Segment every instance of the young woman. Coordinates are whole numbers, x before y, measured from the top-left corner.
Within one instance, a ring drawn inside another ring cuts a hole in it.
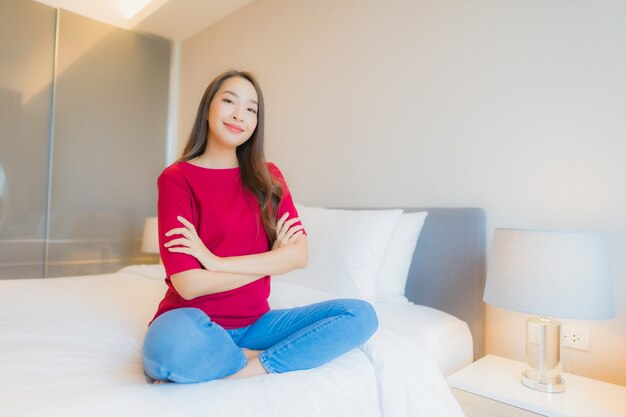
[[[264,106],[262,93],[254,77],[248,72],[230,71],[220,75],[209,84],[200,103],[194,125],[182,157],[163,171],[158,179],[158,214],[160,253],[166,272],[167,290],[146,333],[142,353],[144,371],[155,383],[166,382],[193,383],[228,377],[241,377],[306,369],[319,366],[365,342],[377,328],[378,322],[372,306],[362,300],[339,299],[286,310],[270,310],[267,300],[270,292],[270,276],[282,274],[308,265],[307,236],[281,171],[272,163],[265,163],[263,148],[264,134]]]

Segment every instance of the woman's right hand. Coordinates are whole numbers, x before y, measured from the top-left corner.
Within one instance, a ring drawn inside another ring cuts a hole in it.
[[[299,217],[297,217],[287,220],[289,214],[287,211],[277,222],[276,228],[277,230],[277,237],[271,249],[274,250],[288,245],[294,243],[299,236],[303,234],[302,229],[304,228],[303,225],[298,225],[294,227],[291,227],[292,224],[299,221]]]

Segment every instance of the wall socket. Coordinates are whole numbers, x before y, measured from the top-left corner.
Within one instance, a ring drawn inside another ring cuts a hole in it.
[[[562,327],[561,336],[561,342],[563,347],[576,349],[586,351],[590,351],[590,334],[589,330],[566,327]]]

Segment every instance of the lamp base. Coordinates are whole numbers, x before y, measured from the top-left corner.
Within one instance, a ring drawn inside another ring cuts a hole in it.
[[[540,381],[532,378],[528,376],[527,371],[522,371],[522,383],[526,386],[533,389],[544,392],[551,393],[560,393],[565,391],[565,384],[563,378],[559,375],[554,378],[554,381],[549,382],[545,381]]]
[[[527,319],[526,336],[526,369],[522,374],[522,382],[525,386],[539,391],[551,393],[559,393],[565,391],[565,384],[561,374],[560,351],[560,323],[547,317],[540,317]]]

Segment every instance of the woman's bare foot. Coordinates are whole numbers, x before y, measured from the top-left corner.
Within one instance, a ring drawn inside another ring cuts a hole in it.
[[[254,376],[267,374],[268,373],[265,369],[261,364],[257,356],[252,356],[248,361],[247,365],[234,374],[224,378],[225,379],[233,379]],[[257,350],[252,352],[258,352]]]
[[[226,379],[232,379],[237,378],[258,375],[262,375],[268,372],[263,368],[258,359],[258,355],[263,351],[261,350],[253,350],[242,348],[245,355],[248,360],[248,364],[238,372],[225,378]],[[154,380],[152,384],[161,384],[168,383],[171,381]]]
[[[244,353],[247,359],[249,360],[254,357],[256,357],[263,351],[261,350],[252,350],[244,348],[242,348],[242,350]]]

